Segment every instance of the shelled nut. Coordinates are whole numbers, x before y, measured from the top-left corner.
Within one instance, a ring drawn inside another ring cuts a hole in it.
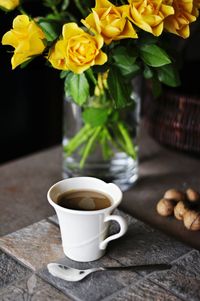
[[[176,189],[170,189],[166,191],[164,195],[164,198],[167,199],[172,199],[178,202],[179,201],[184,201],[186,197],[185,194],[184,192],[183,194],[183,192]]]
[[[172,215],[174,211],[174,207],[176,203],[174,200],[172,200],[163,198],[157,203],[157,207],[156,208],[158,213],[162,216],[168,216]]]
[[[174,217],[175,215],[176,219],[181,220],[183,220],[183,217],[185,213],[189,210],[189,207],[187,203],[183,201],[179,201],[174,208]]]
[[[187,189],[186,193],[187,199],[191,202],[195,203],[200,201],[200,196],[199,192],[198,192],[195,190],[191,188]]]
[[[191,230],[195,231],[200,230],[200,212],[199,212],[192,210],[188,210],[184,215],[183,219],[185,227],[189,230]]]

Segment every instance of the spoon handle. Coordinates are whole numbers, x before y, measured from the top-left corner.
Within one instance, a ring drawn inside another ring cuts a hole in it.
[[[108,267],[103,267],[102,270],[134,270],[138,271],[143,270],[150,270],[154,269],[159,270],[163,270],[170,269],[172,266],[169,264],[146,264],[144,265],[140,265],[128,266],[124,266]]]

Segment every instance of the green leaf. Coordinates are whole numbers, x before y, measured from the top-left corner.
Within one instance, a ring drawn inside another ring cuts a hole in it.
[[[37,56],[34,56],[30,58],[21,64],[20,65],[21,70],[22,69],[28,66],[28,64]]]
[[[122,75],[126,76],[127,75],[133,74],[139,71],[140,69],[139,65],[138,65],[135,63],[137,58],[137,53],[133,51],[132,52],[128,51],[127,50],[125,47],[117,47],[113,52],[113,58],[117,67],[119,68],[122,74]]]
[[[82,115],[83,117],[84,122],[89,124],[93,127],[98,126],[105,124],[108,118],[109,112],[110,111],[106,108],[88,108],[86,109],[85,109]]]
[[[153,72],[149,66],[148,68],[147,64],[144,69],[143,74],[146,79],[149,79],[153,77]]]
[[[61,71],[60,73],[60,77],[61,79],[66,78],[66,76],[71,72],[68,70],[66,71]]]
[[[131,102],[130,94],[131,94],[130,88],[126,86],[128,85],[124,83],[123,78],[120,73],[118,68],[112,66],[112,68],[110,68],[108,76],[108,81],[107,79],[108,84],[109,92],[115,104],[115,107],[118,108],[122,108],[124,107]]]
[[[167,53],[161,48],[156,45],[144,45],[140,46],[140,55],[145,64],[146,64],[153,67],[158,67],[166,65],[170,63],[171,63],[171,61]]]
[[[62,10],[66,10],[69,5],[69,0],[63,0],[62,7],[61,8]]]
[[[45,35],[47,41],[51,42],[55,40],[57,38],[58,34],[56,28],[56,24],[53,22],[46,21],[43,19],[44,20],[39,20],[38,23]]]
[[[85,72],[88,77],[94,84],[95,86],[97,83],[97,81],[95,77],[91,68],[90,68],[85,71]]]
[[[89,94],[89,84],[86,77],[84,73],[80,74],[75,74],[71,72],[67,75],[67,76],[65,80],[65,93],[73,98],[74,102],[81,106],[82,105],[87,101]]]
[[[83,1],[78,0],[74,0],[74,2],[77,8],[80,12],[82,15],[83,16],[87,15],[86,14],[86,12],[83,6],[83,2],[82,4]]]
[[[171,87],[176,87],[180,85],[180,78],[177,70],[172,63],[168,65],[164,66],[160,68],[157,70],[158,76],[159,81]]]

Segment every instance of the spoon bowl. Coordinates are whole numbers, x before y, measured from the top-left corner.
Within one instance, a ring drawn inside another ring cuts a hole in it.
[[[68,266],[57,263],[49,263],[47,266],[49,273],[56,277],[57,277],[64,280],[74,282],[79,281],[83,279],[90,274],[94,272],[100,271],[111,270],[131,270],[135,271],[144,270],[161,270],[170,269],[172,265],[168,264],[154,264],[144,265],[126,266],[106,267],[98,267],[87,269],[85,269],[81,270],[69,267]]]

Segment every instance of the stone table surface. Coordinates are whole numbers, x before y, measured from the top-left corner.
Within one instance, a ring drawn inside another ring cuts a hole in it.
[[[62,248],[59,227],[53,210],[47,202],[46,194],[50,186],[61,179],[61,147],[57,146],[5,164],[0,166],[0,300],[9,300],[13,301],[30,300],[42,301],[49,300],[85,300],[89,301],[106,300],[200,300],[200,232],[192,232],[185,229],[181,223],[172,218],[163,218],[157,215],[155,208],[156,203],[162,196],[164,191],[173,187],[184,190],[189,187],[200,188],[200,177],[199,160],[186,154],[165,148],[150,138],[143,129],[140,135],[140,157],[139,180],[130,190],[125,192],[119,214],[125,216],[129,224],[128,231],[125,236],[111,243],[108,248],[105,256],[99,260],[92,263],[77,263],[65,257]],[[91,266],[110,265],[117,265],[121,266],[159,262],[172,263],[172,269],[165,271],[151,271],[145,272],[121,271],[97,272],[77,283],[65,282],[50,275],[46,267],[47,262],[58,261],[75,267],[86,268]]]

